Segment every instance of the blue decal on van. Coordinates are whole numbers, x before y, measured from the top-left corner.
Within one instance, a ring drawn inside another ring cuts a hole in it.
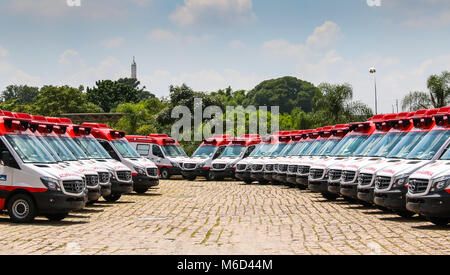
[[[0,175],[0,181],[7,181],[7,175]]]

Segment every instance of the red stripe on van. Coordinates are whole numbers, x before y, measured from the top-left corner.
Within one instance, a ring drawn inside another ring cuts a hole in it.
[[[5,199],[0,199],[0,210],[6,209],[5,208]]]
[[[16,190],[18,189],[22,189],[27,191],[31,193],[42,193],[47,191],[47,189],[45,188],[38,188],[20,187],[4,186],[0,186],[0,190],[3,191],[7,191],[11,192]]]

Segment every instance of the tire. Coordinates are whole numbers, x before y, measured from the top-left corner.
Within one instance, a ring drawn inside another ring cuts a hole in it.
[[[189,177],[183,176],[184,179],[190,181],[195,181],[196,179],[197,178],[193,176]]]
[[[37,208],[31,196],[24,194],[17,194],[8,200],[8,204],[7,209],[8,209],[8,213],[12,222],[19,223],[29,223],[33,221],[37,214]]]
[[[250,185],[254,182],[250,180],[246,180],[248,181],[244,181],[245,184]]]
[[[339,196],[335,194],[326,193],[322,193],[322,196],[326,199],[332,201],[338,200],[337,199]]]
[[[162,168],[160,171],[161,178],[167,180],[168,178],[169,180],[171,176],[169,170],[166,168]]]
[[[149,189],[148,187],[137,187],[139,188],[134,188],[134,191],[139,194],[143,194],[147,192]]]
[[[51,221],[56,222],[62,221],[64,219],[68,216],[68,213],[60,213],[56,214],[51,214],[45,215],[46,218]]]
[[[432,223],[438,226],[447,226],[450,222],[450,218],[431,217],[428,217],[428,220]]]
[[[394,212],[398,215],[403,218],[410,218],[415,215],[415,213],[408,211],[397,211],[399,212]]]
[[[108,202],[115,202],[120,199],[121,195],[122,194],[110,194],[112,195],[105,196],[104,199]]]
[[[206,177],[206,180],[209,181],[214,181],[215,179],[215,178],[211,171],[209,171]]]

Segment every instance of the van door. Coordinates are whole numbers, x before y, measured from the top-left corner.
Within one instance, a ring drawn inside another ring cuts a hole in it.
[[[3,160],[0,160],[0,187],[8,186],[12,186],[13,184],[13,177],[14,169],[19,169],[19,167],[16,161],[15,160],[11,163],[8,165],[5,164]],[[5,151],[10,152],[8,148],[4,144],[3,140],[0,140],[0,154]]]
[[[213,157],[213,161],[214,160],[220,157],[226,148],[226,146],[220,146],[217,150]]]
[[[149,159],[152,160],[152,156],[150,150],[150,145],[148,144],[137,144],[136,146],[136,150],[139,154],[141,156]]]
[[[121,160],[119,156],[112,147],[108,141],[104,140],[98,140],[99,142],[104,148],[112,158],[120,162],[121,162]]]
[[[243,156],[243,158],[246,158],[255,150],[256,146],[249,146]]]
[[[152,154],[154,158],[153,160],[156,164],[157,166],[161,166],[164,159],[164,155],[161,149],[158,145],[152,145]]]

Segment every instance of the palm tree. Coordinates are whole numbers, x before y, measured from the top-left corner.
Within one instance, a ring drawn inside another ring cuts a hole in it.
[[[439,75],[432,75],[428,78],[427,85],[429,93],[419,91],[411,92],[403,98],[402,102],[402,106],[403,110],[408,111],[416,111],[420,109],[440,108],[447,106],[450,102],[450,72],[444,71]]]

